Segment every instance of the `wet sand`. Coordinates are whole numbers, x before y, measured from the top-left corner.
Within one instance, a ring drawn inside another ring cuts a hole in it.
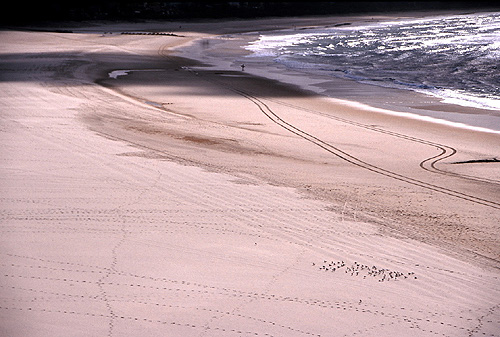
[[[497,162],[476,160],[498,157],[500,135],[407,118],[322,96],[298,86],[257,75],[271,68],[238,70],[239,46],[247,37],[234,34],[248,30],[249,21],[94,26],[72,33],[1,31],[1,126],[1,242],[2,267],[0,333],[9,336],[89,336],[133,336],[143,332],[153,336],[325,336],[340,335],[401,336],[452,336],[499,335],[499,281],[500,168]],[[254,21],[251,26],[266,29],[346,22],[344,18]],[[232,45],[215,51],[203,43],[232,38]],[[147,35],[119,34],[140,29],[176,35]],[[107,75],[114,70],[134,70],[114,79]]]

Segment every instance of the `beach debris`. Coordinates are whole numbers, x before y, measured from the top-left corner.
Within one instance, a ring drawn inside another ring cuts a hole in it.
[[[339,261],[333,261],[323,260],[323,264],[313,262],[312,266],[319,265],[318,269],[321,271],[330,272],[335,272],[342,271],[350,276],[362,277],[364,279],[371,279],[376,280],[379,282],[386,282],[413,279],[417,279],[414,272],[404,272],[382,268],[372,265],[371,266],[359,263],[355,261],[351,264],[347,264],[343,260]]]

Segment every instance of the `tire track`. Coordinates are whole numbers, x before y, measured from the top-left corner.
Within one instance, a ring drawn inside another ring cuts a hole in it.
[[[500,202],[493,201],[478,197],[434,184],[425,182],[421,180],[400,174],[374,165],[360,159],[346,152],[291,124],[284,120],[278,115],[264,102],[254,94],[243,90],[234,88],[227,85],[218,80],[206,78],[199,73],[185,66],[185,69],[201,79],[223,87],[249,100],[258,107],[262,114],[263,114],[274,123],[293,134],[308,141],[339,158],[349,163],[372,172],[400,181],[416,186],[485,206],[496,209],[500,209]],[[423,144],[436,147],[441,150],[440,154],[424,160],[419,164],[421,168],[429,172],[438,173],[491,183],[497,184],[499,181],[463,175],[441,170],[436,168],[436,164],[441,161],[454,155],[458,151],[450,146],[444,145],[405,135],[337,117],[321,113],[317,111],[274,100],[279,104],[324,116],[345,123]]]
[[[500,203],[492,201],[426,182],[387,170],[369,163],[353,156],[346,152],[285,121],[274,112],[268,105],[258,98],[240,89],[229,89],[246,98],[256,105],[265,116],[273,122],[286,130],[308,141],[337,157],[349,163],[372,172],[400,181],[416,186],[472,202],[496,209],[500,209]],[[454,154],[450,154],[447,149],[442,148],[443,153],[434,158],[433,164]],[[429,160],[426,160],[420,165],[425,169],[424,163]]]
[[[420,163],[420,167],[425,170],[430,172],[478,181],[500,185],[500,180],[491,179],[469,175],[455,173],[440,169],[436,167],[437,163],[443,160],[451,157],[457,153],[456,149],[450,146],[445,145],[406,135],[391,131],[382,129],[378,127],[357,122],[311,109],[292,104],[275,99],[270,98],[266,98],[266,100],[298,110],[314,114],[334,120],[351,125],[370,130],[376,132],[399,138],[426,145],[435,147],[441,151],[438,155],[425,159]]]

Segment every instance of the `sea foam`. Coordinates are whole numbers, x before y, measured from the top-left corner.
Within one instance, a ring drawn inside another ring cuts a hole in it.
[[[315,71],[374,85],[413,90],[440,98],[445,102],[498,111],[500,107],[500,13],[480,13],[478,14],[445,16],[408,20],[400,20],[360,26],[344,26],[313,30],[307,32],[289,31],[261,35],[259,39],[245,48],[253,52],[253,57],[272,57],[274,61],[290,68]]]

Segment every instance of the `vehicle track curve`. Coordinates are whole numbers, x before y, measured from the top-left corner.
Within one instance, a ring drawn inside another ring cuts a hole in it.
[[[430,190],[458,198],[500,210],[500,203],[482,198],[427,182],[391,171],[366,162],[344,151],[289,123],[276,114],[269,106],[260,99],[243,90],[230,88],[234,92],[248,99],[257,106],[262,113],[273,122],[288,131],[310,142],[341,159],[354,165],[378,174],[407,183]],[[454,154],[456,150],[450,147],[446,148],[442,146],[442,153],[436,156],[427,159],[420,163],[421,167],[427,170],[426,164],[428,161],[431,168],[437,162]],[[429,141],[429,145],[435,145]]]
[[[267,100],[299,110],[318,115],[344,123],[384,134],[418,143],[435,147],[442,152],[433,157],[427,158],[420,162],[420,167],[425,170],[434,173],[446,175],[471,180],[495,184],[500,186],[500,180],[491,179],[447,171],[436,167],[437,163],[443,160],[451,157],[457,153],[456,149],[450,146],[399,133],[383,129],[378,127],[357,122],[315,110],[299,106],[271,98],[265,98]]]

